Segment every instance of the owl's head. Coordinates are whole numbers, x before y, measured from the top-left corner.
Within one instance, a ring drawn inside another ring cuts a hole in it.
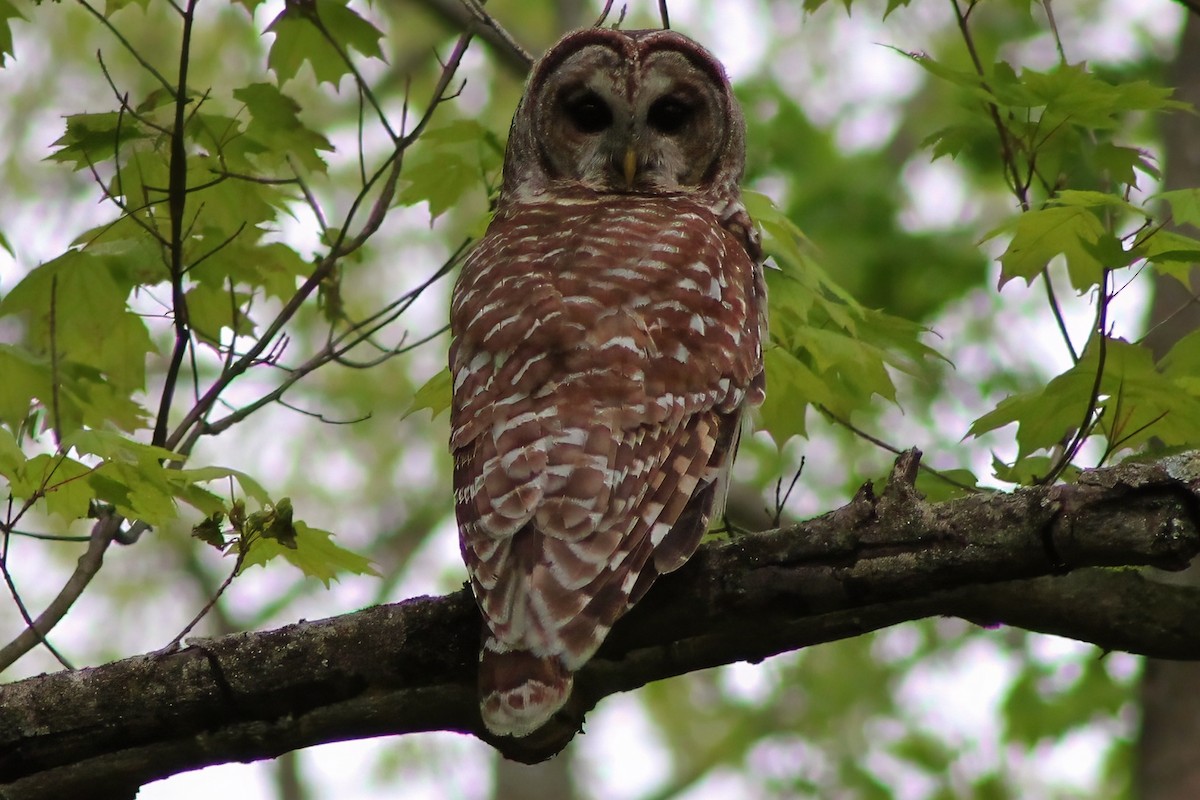
[[[744,121],[721,64],[703,46],[671,30],[629,31],[595,28],[571,32],[551,48],[534,66],[513,121],[505,163],[502,200],[523,199],[576,187],[600,193],[696,193],[717,198],[736,196],[744,165]]]

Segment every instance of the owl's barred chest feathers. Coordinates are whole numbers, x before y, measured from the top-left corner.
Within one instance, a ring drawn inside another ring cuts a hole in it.
[[[667,387],[699,389],[712,386],[711,375],[745,385],[749,365],[734,359],[745,339],[758,339],[758,320],[746,312],[753,295],[756,266],[734,234],[721,227],[711,210],[689,198],[609,195],[563,202],[524,203],[498,213],[483,243],[466,265],[453,304],[454,335],[460,347],[491,352],[499,367],[512,358],[538,359],[515,377],[517,385],[534,392],[552,374],[560,380],[573,377],[579,388],[658,394]]]

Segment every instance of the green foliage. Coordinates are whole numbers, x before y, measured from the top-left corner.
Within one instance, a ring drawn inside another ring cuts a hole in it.
[[[111,259],[88,251],[71,250],[32,271],[0,302],[0,316],[20,317],[24,323],[26,352],[46,361],[57,357],[58,368],[67,373],[87,374],[97,381],[103,380],[112,390],[128,395],[145,387],[145,357],[155,349],[144,321],[127,307],[127,299],[134,286],[115,269]],[[70,431],[83,423],[81,419],[64,420]],[[51,398],[42,395],[42,401],[50,402]]]
[[[935,158],[944,155],[955,157],[977,141],[997,138],[1008,163],[1004,165],[1012,187],[1022,193],[1040,185],[1041,190],[1052,196],[1056,177],[1066,168],[1073,167],[1072,174],[1087,179],[1108,170],[1111,177],[1136,186],[1135,170],[1156,176],[1157,171],[1137,148],[1117,147],[1110,137],[1121,130],[1132,113],[1189,109],[1189,105],[1169,98],[1172,92],[1141,80],[1112,85],[1081,64],[1061,64],[1048,71],[1025,69],[1018,72],[1007,62],[996,62],[980,72],[952,67],[924,54],[905,54],[938,78],[958,86],[966,113],[953,123],[929,135],[923,144],[931,147]]]
[[[112,98],[115,108],[67,115],[63,134],[54,142],[49,160],[92,176],[113,214],[112,219],[79,235],[64,253],[29,271],[0,299],[0,319],[17,337],[0,346],[0,473],[19,512],[4,521],[12,526],[29,508],[60,517],[66,523],[87,518],[100,503],[128,520],[169,529],[181,515],[180,500],[203,515],[195,530],[215,544],[221,519],[235,517],[236,498],[215,493],[210,484],[233,481],[264,510],[242,516],[242,535],[260,544],[246,564],[263,563],[283,547],[293,565],[326,583],[337,573],[369,571],[368,561],[333,544],[328,533],[293,520],[290,502],[271,503],[268,492],[246,473],[215,466],[188,466],[197,426],[206,426],[224,386],[250,367],[274,365],[279,357],[266,348],[312,290],[315,264],[277,236],[293,209],[316,203],[307,179],[327,173],[331,141],[305,124],[300,103],[277,85],[259,80],[225,90],[194,89],[180,93],[160,83],[140,98]],[[321,0],[311,6],[290,4],[270,28],[276,39],[259,76],[270,66],[284,83],[307,60],[319,79],[333,82],[350,71],[353,52],[381,59],[380,32],[342,2]],[[272,300],[285,311],[263,310],[270,323],[258,358],[244,355],[245,343],[264,335],[253,310]],[[9,3],[0,0],[0,50],[9,53],[8,20],[21,17]],[[165,357],[176,364],[149,386],[147,367]],[[108,3],[105,15],[121,20],[124,3]],[[191,403],[176,387],[190,371]],[[208,361],[195,346],[201,344],[212,354]]]
[[[991,232],[988,237],[1010,229],[1013,237],[1001,259],[1002,266],[1001,285],[1016,276],[1031,282],[1041,275],[1050,259],[1060,254],[1065,255],[1072,284],[1078,291],[1084,291],[1100,282],[1105,265],[1096,256],[1096,251],[1105,233],[1104,227],[1097,216],[1090,209],[1075,207],[1052,207],[1025,213],[1006,223],[1006,228]]]
[[[500,169],[504,148],[497,136],[489,129],[472,120],[462,119],[424,133],[413,151],[404,173],[406,184],[397,194],[397,202],[402,205],[428,204],[431,223],[448,210],[456,207],[471,193],[478,192],[482,187],[489,195],[495,187],[495,179]],[[484,213],[469,226],[481,236],[490,215]]]
[[[363,55],[382,60],[384,56],[378,43],[384,34],[347,5],[344,0],[316,0],[312,3],[289,3],[267,28],[267,32],[274,34],[274,42],[270,50],[268,65],[274,71],[281,86],[297,75],[301,66],[307,61],[319,82],[327,82],[336,87],[342,78],[352,72],[352,65],[348,56],[351,49]]]
[[[1066,436],[1095,421],[1095,435],[1106,440],[1109,453],[1119,449],[1139,449],[1155,438],[1164,447],[1178,447],[1200,441],[1200,396],[1194,394],[1195,382],[1188,377],[1163,371],[1154,363],[1147,349],[1118,339],[1104,338],[1089,343],[1078,363],[1039,390],[1006,398],[995,410],[976,420],[969,433],[974,436],[1016,422],[1019,459],[1061,444]],[[1179,344],[1191,350],[1195,347],[1190,337]]]
[[[239,499],[225,509],[214,511],[191,528],[193,537],[223,552],[233,548],[239,557],[237,575],[252,566],[264,566],[278,557],[294,566],[305,576],[319,579],[326,588],[341,575],[379,575],[368,559],[335,544],[331,532],[310,527],[305,523],[294,520],[291,499],[284,497],[274,503],[264,501],[259,511],[247,513],[245,503]],[[229,531],[224,528],[226,518],[230,525]]]
[[[877,397],[896,402],[896,387],[888,368],[919,375],[921,362],[937,353],[919,341],[923,327],[879,311],[865,308],[834,283],[816,263],[801,231],[764,196],[747,192],[746,205],[763,233],[764,246],[778,268],[766,271],[770,309],[771,345],[764,354],[769,392],[761,411],[762,425],[781,447],[792,435],[805,435],[805,410],[813,405],[844,420]]]
[[[405,418],[419,411],[426,409],[430,410],[434,419],[450,407],[452,396],[452,377],[448,368],[443,368],[420,387],[414,394],[412,401],[404,415]]]
[[[1049,280],[1048,271],[1061,256],[1072,287],[1080,293],[1097,292],[1100,311],[1089,343],[1072,368],[1037,389],[1010,396],[975,421],[968,434],[977,436],[1017,422],[1018,459],[1009,465],[996,460],[996,478],[1018,482],[1051,480],[1078,471],[1074,461],[1089,438],[1104,439],[1102,462],[1118,451],[1137,450],[1153,441],[1176,447],[1200,442],[1200,428],[1188,422],[1200,410],[1194,397],[1159,372],[1145,348],[1111,338],[1104,326],[1117,270],[1142,269],[1148,262],[1186,282],[1189,265],[1200,253],[1200,242],[1178,233],[1165,231],[1154,210],[1128,201],[1140,173],[1158,178],[1158,171],[1142,150],[1117,144],[1112,138],[1126,130],[1132,115],[1190,109],[1186,104],[1171,99],[1172,92],[1143,81],[1109,82],[1081,64],[1062,63],[1050,70],[1017,69],[1002,60],[982,69],[960,69],[924,54],[908,56],[939,79],[956,87],[965,116],[924,139],[934,156],[957,156],[980,139],[995,140],[1001,153],[1001,169],[1022,210],[993,229],[983,241],[1003,234],[1010,238],[1001,260],[1000,286],[1015,278]],[[1158,198],[1179,222],[1189,222],[1198,216],[1195,192],[1184,189]],[[1045,455],[1056,448],[1065,448],[1062,457]]]
[[[908,6],[911,0],[888,0],[884,14],[884,19],[898,8],[904,7]],[[830,0],[804,0],[803,7],[806,12],[813,12],[819,9],[826,4]],[[847,12],[851,11],[853,4],[853,0],[841,0]]]
[[[302,522],[284,526],[283,532],[277,517],[277,507],[264,512],[269,516],[267,527],[271,534],[252,539],[247,547],[242,565],[242,571],[252,566],[261,566],[276,558],[281,557],[309,577],[318,579],[327,587],[342,574],[380,576],[368,558],[354,553],[335,544],[329,531],[313,528]]]
[[[12,20],[24,20],[25,18],[16,7],[11,0],[0,0],[0,69],[6,64],[8,59],[15,54],[11,26]]]
[[[738,87],[739,98],[747,109],[770,109],[769,113],[748,114],[748,139],[753,145],[748,152],[747,179],[751,186],[760,180],[782,186],[776,199],[784,216],[800,225],[807,238],[819,246],[818,261],[836,277],[836,282],[860,303],[912,321],[926,322],[979,284],[985,274],[986,261],[977,246],[978,233],[957,229],[932,232],[909,229],[898,220],[906,191],[902,175],[890,153],[883,151],[846,153],[832,141],[829,132],[814,125],[794,99],[773,80]]]
[[[1174,222],[1179,225],[1188,224],[1193,226],[1200,227],[1200,188],[1190,188],[1159,193],[1156,198],[1168,204]]]
[[[334,148],[327,138],[304,125],[299,116],[300,106],[295,100],[283,94],[278,87],[267,83],[254,83],[233,91],[233,97],[244,103],[251,119],[245,128],[245,136],[253,144],[245,148],[258,162],[269,168],[281,168],[289,157],[308,170],[321,173],[326,172],[326,162],[320,157],[319,152],[332,152]]]

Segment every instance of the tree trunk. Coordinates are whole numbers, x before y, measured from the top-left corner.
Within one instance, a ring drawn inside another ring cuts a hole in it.
[[[1200,797],[1200,688],[1200,664],[1147,658],[1141,689],[1143,716],[1138,748],[1134,795],[1142,800],[1193,800]],[[1146,342],[1158,359],[1179,339],[1200,326],[1200,304],[1193,302],[1200,285],[1200,270],[1193,269],[1190,290],[1172,278],[1158,276]],[[1200,124],[1192,114],[1178,113],[1167,118],[1163,129],[1165,152],[1165,189],[1200,186]],[[1177,97],[1200,108],[1200,15],[1189,13],[1167,85],[1177,86]],[[1200,567],[1194,564],[1187,572],[1170,575],[1170,581],[1200,585]]]

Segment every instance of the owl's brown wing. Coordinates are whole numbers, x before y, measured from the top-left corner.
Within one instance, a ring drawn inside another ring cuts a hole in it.
[[[518,224],[500,216],[460,277],[452,307],[454,395],[451,424],[461,548],[490,633],[480,660],[485,719],[494,732],[523,735],[545,721],[569,693],[569,674],[591,657],[617,618],[648,589],[657,574],[676,568],[690,556],[707,526],[717,478],[735,439],[743,404],[761,372],[758,320],[753,298],[755,266],[743,248],[702,209],[685,200],[628,199],[578,208],[565,224],[560,206],[524,207]]]

